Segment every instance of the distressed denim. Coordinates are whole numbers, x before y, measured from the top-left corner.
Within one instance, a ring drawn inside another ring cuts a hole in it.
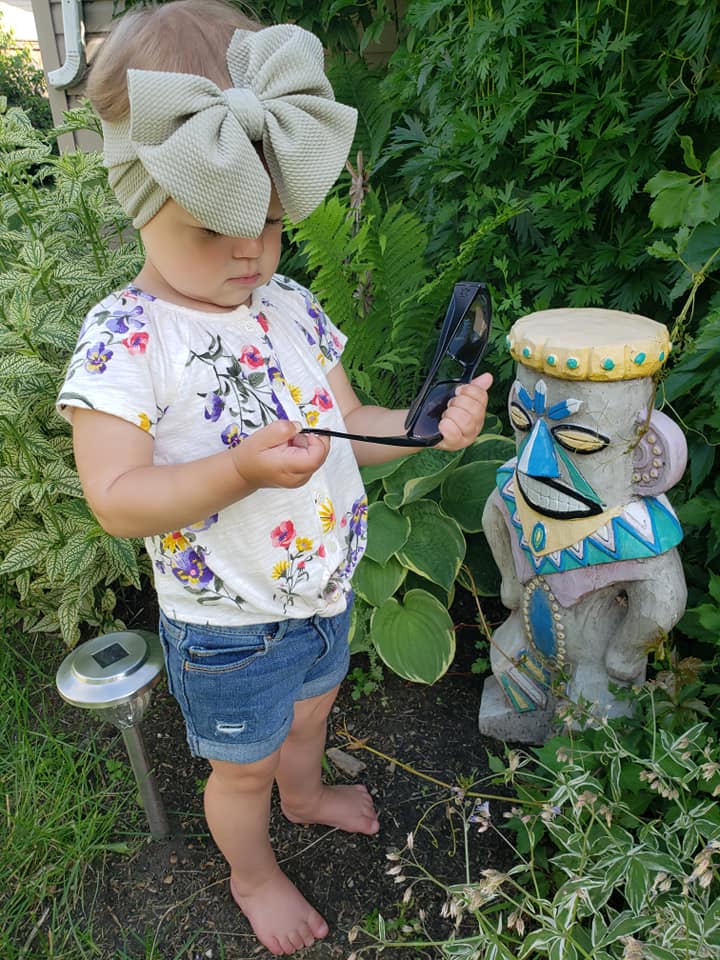
[[[338,686],[347,672],[349,661],[350,602],[346,611],[333,617],[316,616],[300,620],[286,620],[237,628],[186,623],[173,620],[161,613],[159,630],[165,654],[169,690],[178,701],[185,720],[188,743],[193,754],[204,758],[244,763],[260,760],[277,750],[286,738],[292,722],[294,701],[320,696]]]

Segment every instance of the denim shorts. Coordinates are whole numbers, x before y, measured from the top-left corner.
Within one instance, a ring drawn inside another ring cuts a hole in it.
[[[348,671],[350,603],[347,610],[335,616],[282,621],[241,627],[212,626],[174,621],[161,613],[159,631],[165,654],[169,690],[178,701],[185,720],[188,743],[193,754],[204,758],[244,763],[260,760],[276,751],[286,738],[293,719],[295,701],[321,696],[338,686]]]

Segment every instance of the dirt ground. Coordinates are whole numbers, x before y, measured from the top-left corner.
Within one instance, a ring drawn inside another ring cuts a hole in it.
[[[387,672],[383,690],[355,701],[347,681],[332,713],[328,747],[337,747],[366,764],[356,779],[371,789],[382,825],[378,837],[355,836],[322,827],[293,826],[282,817],[274,797],[271,830],[276,855],[289,877],[326,918],[332,930],[327,939],[302,952],[308,960],[325,960],[349,956],[348,932],[356,925],[375,925],[378,911],[396,935],[423,907],[427,932],[434,937],[447,937],[452,927],[439,915],[445,894],[430,881],[415,886],[413,902],[405,908],[401,902],[405,886],[387,874],[386,852],[404,847],[408,833],[415,833],[414,852],[424,868],[444,883],[463,882],[465,867],[459,816],[447,814],[453,803],[453,793],[427,777],[454,786],[461,777],[488,778],[487,752],[503,755],[503,744],[482,739],[476,729],[482,681],[470,669],[475,652],[473,640],[459,636],[457,658],[446,676],[432,687],[410,684]],[[143,725],[145,739],[173,830],[172,839],[160,842],[148,840],[134,856],[113,856],[106,866],[104,883],[86,910],[92,913],[92,931],[108,960],[240,960],[272,956],[256,943],[247,923],[229,896],[226,865],[207,832],[202,812],[202,787],[209,770],[205,761],[192,758],[185,742],[182,720],[176,704],[161,683]],[[487,867],[502,869],[512,861],[508,845],[493,829],[479,835],[474,827],[470,834],[472,877]],[[336,782],[356,782],[331,765],[327,775]],[[438,950],[409,949],[404,956],[441,956]],[[369,749],[352,749],[347,734],[362,741]],[[500,804],[492,808],[494,823],[503,824]],[[502,792],[486,781],[475,789]],[[355,657],[350,667],[363,666],[363,659]],[[122,743],[118,741],[118,758],[123,759]]]

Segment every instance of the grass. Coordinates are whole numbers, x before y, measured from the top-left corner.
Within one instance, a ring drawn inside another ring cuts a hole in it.
[[[0,649],[0,777],[3,805],[0,833],[0,874],[5,892],[0,900],[0,956],[5,960],[77,960],[100,956],[90,930],[79,928],[72,915],[92,916],[92,900],[101,879],[106,853],[129,850],[144,831],[130,767],[107,755],[113,744],[107,737],[108,728],[91,719],[63,727],[63,708],[58,705],[54,690],[57,643],[30,642],[22,635],[6,629]],[[117,825],[134,832],[118,838]]]

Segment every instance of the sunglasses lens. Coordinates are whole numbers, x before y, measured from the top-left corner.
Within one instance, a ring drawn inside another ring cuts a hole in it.
[[[434,385],[426,396],[418,413],[413,431],[414,437],[429,438],[438,434],[438,426],[449,401],[454,394],[457,383],[440,382]]]
[[[485,349],[488,339],[490,323],[490,302],[485,290],[481,289],[468,308],[453,338],[449,350],[463,365],[476,367]]]
[[[435,355],[426,379],[410,407],[405,422],[406,429],[415,437],[437,437],[437,425],[457,384],[471,382],[487,346],[489,335],[492,309],[489,294],[484,284],[461,282],[455,286],[441,330]]]

